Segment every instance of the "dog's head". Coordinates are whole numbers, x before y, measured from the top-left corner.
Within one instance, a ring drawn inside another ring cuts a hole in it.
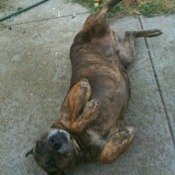
[[[29,154],[33,154],[33,156],[39,166],[50,175],[60,175],[64,174],[64,170],[68,169],[76,164],[76,156],[78,155],[79,149],[79,148],[76,142],[68,132],[64,130],[60,129],[53,129],[42,135],[42,137],[38,140],[37,140],[35,145],[34,146],[31,151],[30,151],[25,155],[28,156]]]

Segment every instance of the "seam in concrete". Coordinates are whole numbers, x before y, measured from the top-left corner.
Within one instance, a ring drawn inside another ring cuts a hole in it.
[[[58,16],[54,17],[50,17],[36,20],[22,22],[13,24],[5,25],[7,27],[15,26],[25,24],[38,22],[50,20],[62,18],[73,16],[71,17],[74,18],[77,16],[81,15],[88,14],[88,12],[80,12],[82,13],[77,13],[64,15],[57,17]]]
[[[144,38],[145,43],[148,53],[149,58],[151,63],[151,65],[154,75],[157,86],[161,101],[163,108],[166,118],[169,129],[171,136],[171,137],[173,144],[175,150],[175,138],[172,127],[170,123],[170,119],[167,108],[165,102],[162,92],[160,85],[159,80],[157,76],[156,70],[154,66],[153,60],[150,50],[147,38]],[[144,30],[144,28],[142,22],[142,21],[139,15],[138,14],[138,19],[142,30]]]

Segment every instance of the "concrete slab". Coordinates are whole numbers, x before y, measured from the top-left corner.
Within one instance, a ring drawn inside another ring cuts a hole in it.
[[[69,57],[69,49],[75,33],[77,33],[87,15],[85,16],[78,16],[74,19],[70,18],[54,20],[51,21],[14,26],[11,30],[6,29],[0,32],[0,73],[0,124],[0,147],[1,145],[0,154],[0,171],[2,175],[7,175],[12,174],[16,175],[33,174],[44,174],[33,161],[32,157],[26,159],[25,156],[26,151],[30,149],[37,137],[40,136],[43,131],[49,128],[52,123],[58,118],[59,108],[68,88],[71,71]]]
[[[125,175],[138,175],[142,174],[147,175],[175,175],[175,153],[172,142],[171,137],[164,112],[155,80],[154,75],[149,58],[145,44],[143,39],[136,39],[136,58],[133,64],[129,67],[128,72],[130,77],[132,89],[131,99],[128,112],[125,118],[126,124],[131,125],[137,128],[137,132],[136,139],[127,152],[117,159],[113,164],[109,165],[103,165],[99,163],[94,165],[91,164],[82,166],[77,168],[70,173],[71,174],[82,175],[80,174],[93,175],[97,175],[101,174],[106,175],[116,174]],[[133,18],[126,18],[117,20],[115,19],[111,21],[113,29],[117,31],[121,37],[126,30],[140,30],[140,24],[138,20]]]
[[[11,174],[15,175],[34,174],[40,175],[45,173],[34,163],[32,157],[25,158],[25,154],[38,137],[47,129],[58,116],[60,106],[68,88],[71,72],[70,63],[68,57],[68,52],[74,36],[81,27],[87,15],[81,15],[74,18],[68,17],[34,23],[23,24],[12,27],[12,31],[7,29],[0,31],[0,89],[0,147],[0,171],[2,175],[7,175]],[[125,118],[126,124],[135,126],[137,129],[137,135],[134,142],[126,153],[121,156],[111,165],[103,165],[99,163],[82,165],[68,172],[68,174],[105,175],[117,174],[124,175],[138,175],[142,174],[147,175],[175,175],[175,154],[168,126],[159,94],[145,44],[143,39],[138,39],[136,44],[137,54],[136,60],[130,67],[128,71],[130,76],[132,88],[132,96],[128,112]],[[121,35],[127,30],[140,30],[140,25],[137,18],[124,18],[119,20],[111,20],[113,29],[118,29]],[[22,16],[16,17],[15,22],[26,21],[28,20],[27,16]],[[46,12],[45,17],[51,14]],[[68,4],[62,6],[66,9]],[[74,3],[69,10],[74,8]],[[64,1],[58,1],[63,4]],[[56,2],[54,0],[49,3]]]
[[[173,131],[172,135],[175,136],[175,110],[174,106],[175,102],[175,77],[174,79],[175,73],[175,68],[174,70],[175,62],[175,15],[171,15],[173,16],[164,16],[153,18],[142,18],[143,25],[145,29],[152,27],[153,28],[158,28],[162,30],[163,34],[163,35],[154,39],[148,39],[149,48],[151,53],[152,60],[155,68],[159,84],[160,84],[160,90],[162,94],[165,105],[165,109],[167,113],[167,117],[169,121],[170,127]]]
[[[77,3],[72,3],[67,1],[67,4],[65,1],[61,0],[50,0],[36,7],[18,15],[17,16],[7,20],[6,23],[6,24],[10,24],[23,23],[30,21],[35,21],[43,19],[60,17],[61,16],[69,15],[78,13],[82,13],[87,12],[87,9],[83,7]],[[29,1],[25,0],[24,1],[14,0],[13,1],[9,0],[8,0],[10,5],[11,4],[13,8],[11,9],[16,10],[20,7],[24,8],[34,4],[42,0],[33,0]],[[9,12],[8,7],[5,12],[1,12],[0,15],[2,17],[5,15],[10,14],[12,11]]]

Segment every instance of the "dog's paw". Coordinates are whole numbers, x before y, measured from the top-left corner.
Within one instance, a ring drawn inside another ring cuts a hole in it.
[[[97,117],[99,115],[100,109],[98,101],[94,99],[93,99],[86,104],[84,109],[83,110],[83,111],[79,117],[78,117],[71,123],[71,127],[73,132],[80,133],[88,127]]]
[[[152,29],[150,30],[146,30],[145,33],[145,37],[155,37],[160,35],[164,33],[160,30],[158,29]]]
[[[81,88],[89,88],[90,86],[90,85],[87,79],[84,79],[80,81],[79,84]]]
[[[87,103],[83,111],[84,114],[87,114],[92,115],[99,112],[100,108],[98,100],[93,99]]]
[[[100,160],[104,163],[108,164],[113,162],[119,155],[126,151],[132,142],[134,140],[136,131],[134,127],[129,127],[122,128],[122,130],[118,130],[111,135],[111,137],[105,145],[103,150],[100,155]]]
[[[158,36],[159,35],[163,34],[163,32],[162,31],[158,29],[154,29],[153,31],[154,35]]]

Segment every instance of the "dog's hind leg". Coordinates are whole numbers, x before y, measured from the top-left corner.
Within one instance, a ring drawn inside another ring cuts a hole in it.
[[[137,31],[128,31],[125,33],[124,46],[125,50],[126,48],[125,52],[127,53],[120,53],[124,55],[122,56],[121,56],[120,60],[125,68],[129,67],[128,66],[133,60],[135,56],[135,38],[142,37],[154,37],[158,36],[163,33],[159,30],[155,29],[151,30],[147,30]],[[126,55],[128,56],[125,56]]]
[[[106,18],[107,13],[116,5],[122,1],[123,0],[109,0],[111,1],[107,2],[105,6],[103,7],[98,11],[90,15],[86,20],[84,24],[83,29],[81,32],[82,33],[88,33],[88,34],[92,39],[95,35],[95,37],[99,37],[103,36],[107,33],[109,28],[107,19]]]
[[[100,160],[104,163],[108,164],[113,162],[117,157],[125,151],[126,151],[129,146],[132,142],[135,136],[135,129],[132,127],[127,127],[123,129],[118,131],[114,132],[105,145],[100,155]]]

